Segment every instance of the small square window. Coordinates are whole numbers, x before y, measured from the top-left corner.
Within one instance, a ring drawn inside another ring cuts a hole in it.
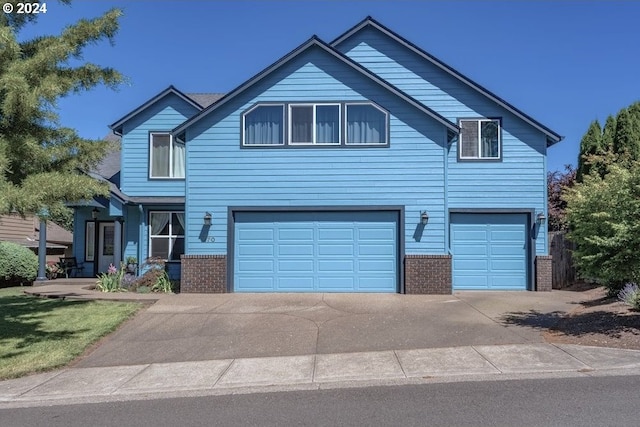
[[[284,145],[284,105],[259,105],[243,115],[243,119],[244,123],[243,128],[243,141],[244,145]]]
[[[465,119],[460,121],[460,125],[461,131],[459,147],[459,157],[462,159],[486,159],[491,160],[500,159],[501,146],[500,129],[500,121],[495,119],[481,119],[471,120]]]

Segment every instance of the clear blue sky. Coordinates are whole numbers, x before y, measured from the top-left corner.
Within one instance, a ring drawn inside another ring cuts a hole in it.
[[[499,1],[495,2],[471,1],[152,1],[131,0],[76,1],[70,7],[48,0],[48,10],[36,24],[23,31],[22,36],[37,34],[57,34],[65,26],[81,18],[96,17],[113,6],[124,9],[120,30],[113,46],[106,42],[86,48],[84,60],[115,67],[129,79],[117,92],[99,88],[63,99],[59,104],[62,125],[76,128],[83,137],[101,138],[108,132],[107,126],[171,84],[185,92],[228,92],[315,34],[325,41],[330,41],[369,15],[565,137],[564,141],[549,149],[548,170],[561,170],[566,163],[576,164],[579,141],[592,120],[599,119],[603,123],[607,116],[640,99],[640,2],[590,1]]]

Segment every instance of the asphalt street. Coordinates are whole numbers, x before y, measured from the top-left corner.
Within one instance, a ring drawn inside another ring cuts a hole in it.
[[[563,426],[632,426],[638,424],[637,392],[640,386],[640,376],[542,379],[503,381],[467,382],[271,393],[249,394],[152,400],[0,410],[0,419],[3,427],[23,427],[148,426],[294,426],[378,425],[383,426]]]

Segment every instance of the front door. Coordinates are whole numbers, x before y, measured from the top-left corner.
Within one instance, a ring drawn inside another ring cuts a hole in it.
[[[114,263],[115,260],[114,255],[114,237],[115,231],[113,222],[105,222],[99,224],[98,243],[98,273],[102,273],[107,272],[110,264]]]

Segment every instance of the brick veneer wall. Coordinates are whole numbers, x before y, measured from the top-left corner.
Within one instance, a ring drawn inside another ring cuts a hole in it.
[[[552,256],[548,255],[540,256],[536,256],[535,262],[536,276],[536,291],[552,291]]]
[[[405,255],[405,292],[408,294],[452,294],[452,269],[451,262],[452,260],[450,255]]]
[[[226,255],[181,255],[181,275],[180,292],[185,293],[227,293],[227,282]]]

